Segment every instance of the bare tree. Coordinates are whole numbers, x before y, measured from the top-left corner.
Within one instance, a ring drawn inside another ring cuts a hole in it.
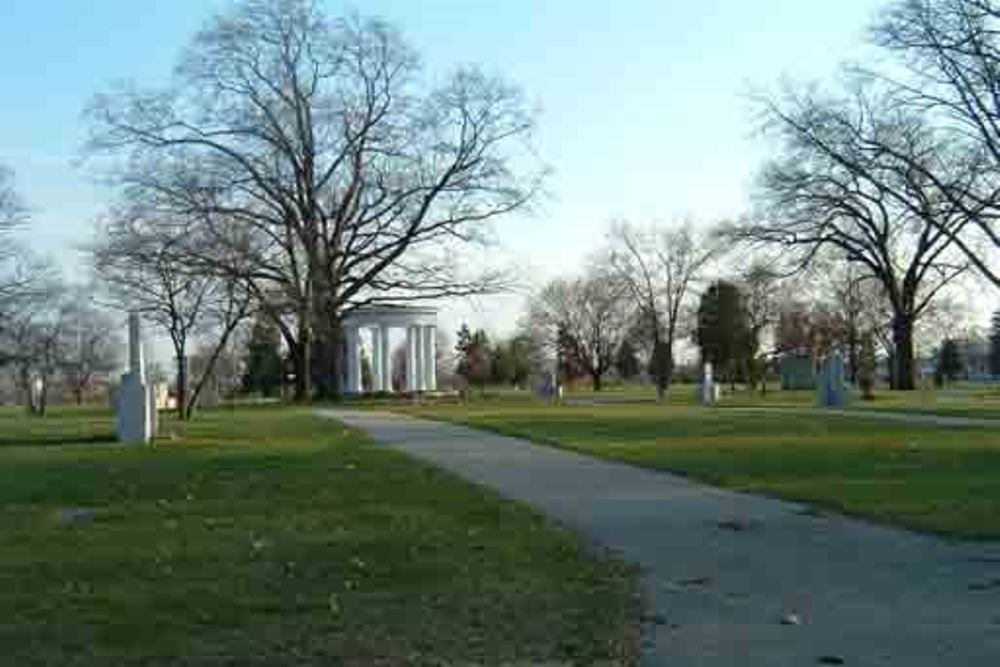
[[[746,356],[747,374],[751,388],[759,382],[762,394],[766,394],[766,381],[768,360],[770,356],[767,352],[761,353],[761,346],[764,336],[777,321],[779,314],[780,295],[778,289],[780,274],[771,267],[760,261],[753,261],[742,273],[739,280],[743,298],[743,303],[747,316],[749,350]]]
[[[760,177],[760,210],[756,218],[734,227],[734,237],[778,246],[793,252],[792,262],[800,267],[813,263],[821,252],[833,250],[865,270],[880,283],[892,308],[892,334],[894,351],[893,388],[914,389],[914,324],[941,290],[968,267],[967,262],[952,256],[952,237],[969,221],[965,214],[940,195],[937,186],[884,151],[883,145],[910,156],[910,161],[936,162],[947,149],[921,116],[901,108],[892,99],[860,86],[850,87],[842,98],[789,94],[783,102],[765,101],[764,114],[779,140],[780,154],[766,165]]]
[[[544,287],[533,299],[529,307],[529,320],[534,340],[542,342],[555,355],[569,355],[567,361],[579,366],[590,376],[593,390],[601,390],[603,376],[613,367],[616,353],[628,330],[632,311],[626,298],[626,286],[620,281],[599,272],[594,272],[589,276],[572,280],[555,280]]]
[[[67,321],[68,305],[61,297],[63,286],[46,275],[47,280],[35,282],[31,291],[23,291],[4,315],[4,324],[0,332],[0,348],[3,352],[1,362],[14,365],[16,383],[23,404],[31,414],[44,415],[47,408],[50,389],[62,362]]]
[[[90,109],[94,131],[90,146],[127,158],[119,177],[123,190],[173,214],[158,219],[184,229],[170,236],[186,239],[185,252],[209,270],[245,283],[280,328],[296,367],[297,397],[309,397],[314,347],[319,353],[320,393],[335,393],[339,377],[340,321],[345,313],[360,305],[388,300],[425,299],[482,292],[496,286],[496,273],[472,271],[459,261],[463,247],[489,242],[489,221],[527,205],[538,188],[541,170],[515,173],[534,162],[527,141],[534,121],[516,87],[466,68],[430,90],[421,80],[416,56],[389,24],[376,20],[326,18],[315,0],[246,0],[199,32],[181,62],[173,89],[149,93],[126,90],[98,97]]]
[[[62,351],[59,365],[63,377],[77,404],[82,404],[85,395],[93,385],[95,377],[112,372],[120,361],[121,342],[111,317],[103,310],[95,306],[83,290],[76,290],[65,305]]]
[[[0,164],[0,316],[5,308],[10,306],[9,302],[30,286],[37,273],[35,262],[22,251],[12,237],[12,232],[26,221],[26,213],[23,203],[14,186],[13,173]]]
[[[944,156],[962,165],[958,168],[972,177],[957,180],[952,177],[955,167],[946,160],[937,162],[911,159],[912,155],[902,152],[894,156],[935,186],[951,204],[962,209],[973,224],[957,229],[942,224],[943,229],[983,275],[995,285],[1000,287],[1000,274],[991,263],[991,257],[1000,246],[1000,229],[997,225],[1000,214],[1000,96],[997,92],[997,78],[1000,71],[1000,4],[992,0],[897,0],[884,12],[873,31],[876,43],[899,55],[912,76],[891,78],[891,82],[907,105],[932,112],[940,132],[946,133],[953,149]]]
[[[691,286],[696,282],[700,273],[716,252],[714,248],[696,235],[689,223],[664,228],[653,226],[639,228],[624,224],[615,224],[610,233],[609,264],[617,279],[627,288],[627,292],[639,313],[639,326],[649,344],[652,373],[661,401],[672,381],[674,366],[674,351]]]
[[[215,362],[239,324],[250,314],[251,300],[249,292],[235,280],[225,280],[216,275],[192,271],[184,261],[185,255],[177,249],[181,242],[173,238],[147,234],[141,220],[124,216],[112,219],[94,253],[95,270],[112,294],[126,309],[138,311],[158,325],[169,336],[174,352],[176,367],[177,408],[180,419],[189,419]],[[206,352],[206,363],[193,385],[189,377],[188,347],[198,335],[211,340]]]

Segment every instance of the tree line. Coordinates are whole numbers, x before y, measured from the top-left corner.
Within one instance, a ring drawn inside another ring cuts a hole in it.
[[[754,378],[761,333],[777,326],[778,348],[791,348],[793,337],[814,353],[835,342],[848,350],[850,372],[856,376],[870,347],[879,346],[889,363],[891,388],[913,390],[916,376],[915,335],[947,300],[943,296],[957,279],[968,275],[1000,287],[993,260],[1000,243],[996,223],[1000,202],[1000,101],[996,93],[996,72],[1000,71],[1000,4],[991,0],[899,0],[888,5],[870,28],[871,41],[888,56],[884,68],[845,66],[838,86],[827,90],[809,82],[787,84],[781,94],[755,97],[760,132],[772,150],[756,177],[752,209],[744,218],[718,226],[717,241],[758,257],[758,280],[744,280],[743,291],[719,281],[702,300],[694,330],[704,358]],[[570,353],[591,373],[595,390],[626,334],[640,333],[660,395],[670,385],[679,317],[690,283],[712,255],[707,247],[692,252],[689,233],[670,227],[641,234],[626,226],[616,228],[609,261],[587,270],[587,278],[553,281],[532,300],[538,327],[547,328],[554,355]],[[819,275],[809,306],[778,314],[766,306],[774,280],[761,280],[764,276]],[[831,288],[838,312],[825,314],[814,307]]]
[[[207,22],[186,47],[167,86],[123,84],[95,96],[88,110],[90,164],[106,175],[114,190],[91,254],[102,297],[147,316],[172,342],[180,416],[187,416],[204,388],[207,374],[243,326],[266,321],[270,337],[277,332],[297,400],[338,395],[343,361],[340,322],[353,310],[367,305],[478,294],[505,288],[512,278],[503,270],[480,270],[459,259],[471,249],[491,246],[493,222],[531,205],[545,180],[530,140],[535,118],[517,85],[466,66],[446,76],[427,76],[416,53],[391,24],[376,18],[328,16],[316,0],[242,0]],[[530,299],[522,338],[568,376],[587,376],[596,390],[612,368],[645,367],[662,397],[675,378],[679,346],[691,340],[725,375],[755,381],[775,354],[842,348],[856,377],[875,347],[888,362],[892,388],[914,388],[917,338],[948,306],[948,287],[968,275],[1000,286],[993,259],[1000,241],[995,224],[1000,196],[1000,111],[995,82],[1000,66],[1000,4],[991,0],[894,0],[870,26],[871,41],[885,55],[883,67],[847,66],[834,87],[801,82],[755,98],[757,125],[771,152],[757,174],[748,215],[701,233],[690,225],[612,225],[606,243],[579,275],[553,280]],[[51,272],[13,244],[10,233],[27,219],[8,172],[0,170],[0,331],[6,363],[22,363],[29,378],[68,368],[76,324],[98,316],[71,313],[90,299],[52,300]],[[467,369],[470,379],[488,366],[519,379],[521,351],[512,349],[497,363],[478,360]],[[31,313],[30,344],[19,343],[16,313]],[[193,343],[205,362],[193,378],[188,360]]]

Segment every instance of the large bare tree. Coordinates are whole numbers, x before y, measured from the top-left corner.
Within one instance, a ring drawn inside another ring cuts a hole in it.
[[[527,205],[538,187],[540,175],[527,142],[534,122],[519,91],[511,85],[471,69],[460,70],[433,88],[421,77],[417,58],[392,27],[379,20],[327,18],[314,0],[245,0],[201,30],[185,53],[171,89],[147,92],[129,89],[98,97],[92,106],[92,148],[124,157],[118,173],[123,192],[173,215],[158,218],[183,229],[188,258],[208,270],[245,282],[279,327],[296,365],[298,398],[310,395],[313,350],[319,351],[320,392],[337,391],[340,320],[349,309],[379,301],[432,298],[481,292],[493,286],[496,275],[463,266],[460,253],[465,246],[490,240],[489,221]]]
[[[714,247],[696,234],[689,223],[665,227],[653,225],[642,228],[623,223],[614,225],[609,235],[610,247],[608,262],[617,280],[626,287],[627,293],[639,314],[639,326],[650,348],[650,365],[659,397],[661,401],[672,381],[674,366],[674,352],[691,287],[715,253]]]
[[[966,260],[952,256],[952,238],[969,222],[966,213],[940,194],[939,188],[921,173],[909,167],[909,163],[942,164],[949,146],[926,124],[924,116],[899,106],[895,99],[863,85],[848,85],[842,96],[824,96],[816,93],[788,94],[783,100],[763,102],[769,130],[777,136],[777,154],[761,172],[759,192],[760,209],[754,218],[736,227],[736,237],[783,247],[798,266],[807,266],[828,249],[860,267],[881,284],[892,310],[892,333],[894,353],[893,387],[903,389],[914,388],[914,325],[941,290],[968,267]],[[964,172],[949,171],[955,181],[965,178]],[[894,159],[896,153],[907,154],[907,161]]]
[[[950,159],[934,162],[913,159],[903,151],[895,156],[936,187],[952,204],[963,209],[972,223],[959,229],[943,227],[979,271],[996,286],[1000,286],[1000,272],[993,262],[1000,247],[1000,97],[997,90],[1000,73],[1000,4],[994,0],[896,0],[884,12],[873,30],[875,42],[898,55],[908,71],[909,76],[878,74],[880,78],[891,81],[903,103],[932,115],[938,131],[947,135],[951,148],[944,156]],[[953,179],[955,160],[971,178]]]

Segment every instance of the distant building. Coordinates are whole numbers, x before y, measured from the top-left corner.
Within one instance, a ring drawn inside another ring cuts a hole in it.
[[[799,350],[782,353],[779,357],[778,364],[782,390],[812,390],[816,388],[816,363],[808,351]]]

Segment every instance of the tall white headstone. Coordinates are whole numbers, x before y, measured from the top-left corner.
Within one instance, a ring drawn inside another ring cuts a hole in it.
[[[145,365],[142,344],[139,316],[135,312],[129,314],[129,371],[122,376],[117,403],[117,429],[119,441],[129,444],[145,444],[150,442],[155,431],[156,421],[155,397],[145,377]]]
[[[713,375],[713,368],[711,362],[705,362],[703,369],[703,374],[701,388],[701,401],[703,405],[712,405],[716,403],[717,399],[717,393]]]

